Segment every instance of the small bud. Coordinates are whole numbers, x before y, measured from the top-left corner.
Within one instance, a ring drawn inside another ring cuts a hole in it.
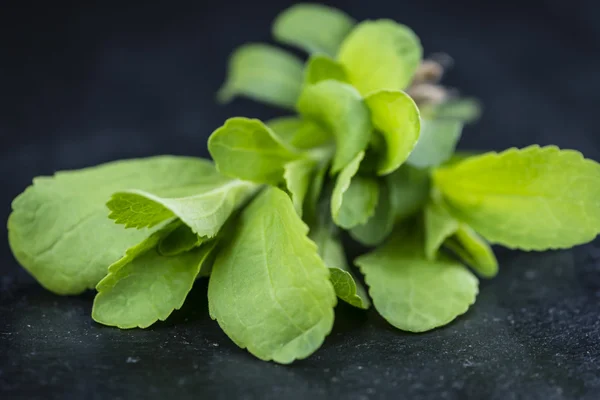
[[[441,78],[443,74],[444,70],[441,64],[431,60],[424,60],[417,69],[415,73],[413,82],[415,83],[432,82],[430,83],[438,82]]]
[[[407,91],[407,92],[413,99],[418,105],[427,104],[441,104],[449,98],[449,94],[447,90],[442,86],[429,83],[422,83],[411,86]]]

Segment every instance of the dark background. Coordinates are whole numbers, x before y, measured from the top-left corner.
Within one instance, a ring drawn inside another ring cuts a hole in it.
[[[8,247],[6,230],[0,230],[0,398],[149,398],[180,397],[261,398],[443,398],[546,399],[599,398],[600,389],[600,241],[567,251],[530,254],[500,250],[501,272],[496,279],[482,284],[478,302],[467,314],[445,328],[421,335],[404,334],[390,327],[373,311],[365,313],[339,305],[335,329],[322,348],[310,358],[287,367],[259,361],[233,345],[208,316],[204,282],[198,282],[184,308],[164,323],[144,331],[121,331],[96,325],[89,316],[92,294],[63,298],[43,291],[15,262]],[[213,98],[224,78],[227,55],[244,42],[270,42],[270,21],[292,1],[220,1],[206,3],[200,1],[98,4],[4,1],[0,10],[0,216],[7,220],[11,200],[37,176],[117,159],[169,153],[206,156],[206,137],[228,117],[239,115],[266,119],[282,112],[244,99],[219,107]],[[487,2],[466,0],[374,1],[329,2],[358,19],[387,17],[410,25],[422,39],[426,54],[443,51],[454,57],[456,63],[444,82],[482,100],[486,108],[480,124],[466,129],[461,146],[465,149],[499,149],[536,143],[578,149],[591,159],[600,160],[599,112],[600,96],[600,9],[596,1],[534,0]]]

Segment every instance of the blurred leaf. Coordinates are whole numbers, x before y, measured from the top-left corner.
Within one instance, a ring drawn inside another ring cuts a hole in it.
[[[227,103],[237,96],[246,97],[272,105],[292,110],[300,94],[303,82],[303,64],[301,60],[283,50],[264,44],[247,44],[237,49],[230,57],[226,82],[219,91],[217,98],[220,103]]]
[[[300,114],[305,118],[315,120],[327,127],[335,136],[337,147],[331,172],[337,173],[356,157],[358,153],[365,149],[369,142],[372,130],[369,111],[358,92],[350,85],[335,81],[328,80],[306,87],[299,100],[297,107]]]
[[[208,141],[208,149],[218,168],[219,172],[227,176],[258,183],[265,183],[276,185],[283,180],[284,166],[289,162],[302,157],[301,153],[281,141],[274,132],[259,120],[239,117],[235,117],[227,120],[224,125],[213,132]]]
[[[342,41],[352,29],[355,23],[353,19],[341,11],[334,8],[318,4],[296,4],[279,14],[273,24],[273,35],[279,42],[297,47],[311,53],[324,53],[331,56],[335,56]]]
[[[422,58],[422,49],[419,39],[411,29],[406,26],[387,19],[374,20],[359,23],[343,42],[339,51],[338,60],[345,68],[350,82],[365,96],[380,90],[401,90],[408,87]]]
[[[345,70],[341,65],[329,57],[321,55],[312,55],[306,64],[305,73],[305,84],[308,85],[317,83],[326,80],[334,80],[342,82],[348,82]]]
[[[271,120],[266,123],[282,141],[298,149],[306,150],[325,145],[333,141],[333,135],[324,128],[312,121],[293,116],[276,118]]]
[[[452,119],[422,119],[421,124],[421,133],[419,141],[413,151],[408,158],[407,163],[418,168],[423,168],[440,165],[451,158],[454,153],[457,144],[461,137],[463,125],[460,121]]]
[[[399,91],[379,91],[368,96],[365,101],[371,112],[371,119],[375,127],[382,135],[385,141],[385,150],[379,157],[377,171],[378,175],[386,175],[397,169],[409,156],[419,141],[421,127],[418,107],[406,93]]]

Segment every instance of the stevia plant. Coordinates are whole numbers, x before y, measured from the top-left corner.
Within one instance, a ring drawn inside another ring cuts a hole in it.
[[[148,327],[181,307],[196,278],[209,277],[208,295],[210,315],[236,344],[261,359],[285,363],[311,355],[321,344],[333,326],[336,297],[362,310],[373,306],[392,325],[404,331],[421,332],[443,326],[467,311],[478,293],[478,278],[493,278],[499,268],[490,243],[528,251],[567,248],[593,240],[600,231],[600,165],[575,151],[536,146],[481,154],[454,153],[463,125],[477,120],[479,104],[449,91],[439,83],[446,61],[440,55],[423,60],[420,41],[410,28],[390,20],[371,20],[358,23],[340,11],[320,5],[301,4],[280,13],[272,30],[276,41],[308,51],[307,62],[279,48],[262,44],[246,44],[231,55],[227,81],[218,94],[222,102],[241,95],[290,110],[290,115],[263,123],[256,119],[233,117],[211,134],[207,145],[214,162],[190,157],[162,156],[113,162],[94,167],[33,179],[33,184],[14,200],[8,223],[10,246],[17,260],[46,288],[59,295],[73,295],[96,288],[92,317],[98,323],[123,328]],[[348,265],[340,239],[343,231],[373,251],[354,260],[368,285],[368,293]]]

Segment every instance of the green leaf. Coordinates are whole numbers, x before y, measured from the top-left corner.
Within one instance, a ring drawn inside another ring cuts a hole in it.
[[[12,251],[19,263],[26,269],[47,289],[59,294],[77,294],[94,287],[107,273],[107,267],[121,257],[126,249],[147,238],[154,230],[127,230],[108,219],[105,204],[112,193],[130,188],[167,193],[173,188],[196,185],[203,181],[202,171],[213,166],[209,161],[184,157],[161,156],[157,157],[113,162],[76,171],[60,171],[53,177],[43,177],[35,178],[32,185],[14,200],[12,213],[8,220],[9,240]]]
[[[312,224],[318,219],[318,207],[319,201],[324,185],[325,178],[329,165],[329,160],[326,161],[323,161],[317,166],[316,171],[309,187],[305,202],[305,207],[306,211],[303,218],[307,223]]]
[[[432,199],[425,208],[424,216],[425,228],[425,252],[426,256],[430,261],[437,257],[439,249],[443,246],[451,251],[466,264],[476,271],[480,276],[490,278],[496,275],[498,271],[498,263],[492,250],[488,243],[467,225],[457,220],[450,214],[445,205],[440,199]]]
[[[334,57],[340,45],[344,39],[352,29],[355,23],[353,19],[341,11],[334,8],[318,4],[296,4],[279,14],[273,24],[273,35],[277,41],[303,49],[310,53],[324,53]]]
[[[390,191],[391,207],[397,219],[405,219],[415,214],[423,208],[429,199],[430,189],[430,184],[429,171],[411,167],[405,164],[390,175],[386,176],[386,180]]]
[[[460,220],[466,223],[490,242],[527,250],[540,250],[570,247],[591,241],[600,231],[600,165],[594,161],[586,159],[579,152],[571,150],[561,150],[554,146],[542,147],[535,145],[522,149],[510,149],[501,153],[489,153],[471,158],[449,167],[440,168],[434,172],[434,183],[445,197],[452,213]]]
[[[330,333],[334,321],[335,292],[329,280],[329,271],[318,255],[316,245],[307,238],[308,228],[297,215],[287,194],[278,189],[271,187],[265,189],[241,214],[233,235],[220,251],[215,261],[208,288],[209,308],[211,317],[217,321],[225,333],[238,345],[262,360],[272,360],[284,364],[307,357],[320,347],[326,335]]]
[[[363,286],[354,276],[351,272],[346,260],[343,248],[338,238],[325,228],[311,229],[310,238],[316,243],[319,249],[319,253],[325,264],[330,270],[330,278],[338,298],[355,307],[362,309],[368,309],[370,306],[370,301]]]
[[[439,250],[444,242],[458,231],[459,227],[459,223],[445,208],[440,202],[431,200],[427,205],[424,212],[425,234],[425,255],[428,260],[435,260]]]
[[[418,143],[408,158],[407,163],[418,168],[422,168],[438,166],[451,158],[462,133],[463,125],[461,121],[453,119],[423,119],[421,122],[421,135]]]
[[[179,219],[173,219],[163,224],[151,234],[138,243],[124,251],[117,260],[105,268],[105,276],[111,270],[117,270],[133,261],[134,259],[150,250],[155,249],[160,243],[164,239],[184,225]]]
[[[303,62],[293,55],[285,51],[269,45],[252,43],[242,46],[235,51],[230,57],[226,82],[219,90],[217,98],[220,103],[227,103],[237,96],[243,96],[258,101],[288,109],[293,109],[301,90],[303,82]]]
[[[348,82],[347,76],[343,66],[334,60],[324,55],[312,55],[309,59],[306,65],[304,81],[306,85],[315,84],[322,81],[329,80],[333,80],[343,82]]]
[[[335,290],[337,297],[349,304],[357,308],[366,309],[370,308],[370,301],[362,284],[357,280],[350,270],[346,258],[343,247],[339,239],[337,227],[332,223],[327,197],[324,197],[320,204],[321,210],[318,220],[310,227],[309,237],[317,245],[319,254],[328,268],[330,268],[330,278]]]
[[[338,298],[355,307],[366,310],[370,307],[370,301],[364,287],[360,284],[349,270],[338,268],[330,268],[331,280]]]
[[[337,173],[343,168],[363,150],[367,147],[371,136],[372,128],[370,120],[370,114],[359,93],[350,85],[335,81],[327,80],[305,88],[298,102],[297,107],[300,114],[307,119],[313,119],[321,123],[335,135],[337,150],[333,160],[332,173]]]
[[[208,141],[208,149],[217,166],[220,173],[228,176],[258,183],[264,183],[276,185],[283,180],[284,166],[289,162],[300,158],[301,154],[282,142],[271,129],[258,120],[239,117],[235,117],[227,120],[224,125],[213,132]]]
[[[349,232],[352,238],[364,245],[369,246],[374,246],[383,242],[393,230],[395,219],[394,211],[391,202],[391,198],[387,183],[385,181],[379,183],[379,199],[374,214],[366,223],[355,226]]]
[[[488,243],[467,225],[455,219],[448,211],[445,205],[439,200],[432,200],[427,206],[424,213],[425,227],[425,251],[426,257],[430,260],[435,259],[442,245],[450,250],[466,264],[476,271],[480,276],[490,278],[496,275],[498,271],[498,263],[492,250]]]
[[[349,186],[343,195],[341,207],[334,215],[334,220],[337,225],[345,229],[349,229],[359,225],[365,224],[374,214],[376,206],[378,202],[379,194],[379,187],[377,181],[372,178],[360,176],[355,176],[351,181]]]
[[[384,246],[355,260],[365,277],[374,306],[383,317],[394,326],[402,330],[414,332],[421,332],[445,325],[466,312],[470,305],[474,303],[478,290],[478,280],[474,275],[459,263],[443,258],[433,261],[427,260],[423,252],[423,243],[419,235],[395,233]]]
[[[171,188],[167,196],[162,197],[157,193],[139,190],[129,190],[115,193],[106,205],[111,211],[108,217],[112,219],[118,224],[123,224],[127,228],[136,228],[151,227],[169,218],[178,217],[198,236],[214,237],[232,213],[247,201],[257,191],[257,185],[249,182],[225,177],[219,174],[213,166],[207,163],[203,168],[196,170],[199,176],[197,184]]]
[[[279,138],[285,143],[293,147],[304,150],[312,149],[330,144],[333,140],[332,134],[319,125],[309,120],[296,117],[278,117],[267,122],[267,126],[272,129]]]
[[[300,159],[286,164],[285,168],[284,177],[288,191],[290,192],[294,207],[299,216],[302,217],[304,201],[309,188],[310,183],[318,163],[311,159]]]
[[[99,323],[124,329],[139,327],[146,328],[159,320],[164,321],[175,310],[181,308],[187,295],[214,247],[215,241],[211,241],[191,251],[168,257],[160,254],[155,247],[136,254],[129,262],[114,264],[109,267],[109,274],[97,284],[98,293],[95,298],[92,313],[92,318]]]
[[[158,244],[158,252],[164,256],[174,256],[186,252],[203,244],[208,239],[199,236],[192,231],[190,227],[182,223],[172,232],[162,238]]]
[[[407,160],[409,156],[419,141],[421,127],[419,111],[415,103],[406,93],[399,91],[379,91],[368,96],[365,101],[371,112],[371,119],[376,129],[380,131],[386,143],[385,152],[379,158],[377,173],[382,176],[391,173]]]
[[[373,214],[378,201],[379,191],[377,181],[371,178],[356,175],[361,162],[364,157],[364,152],[360,152],[342,171],[337,178],[332,195],[331,202],[331,212],[333,219],[338,226],[349,229],[357,225],[364,224]]]
[[[487,278],[492,278],[498,273],[498,263],[496,258],[490,245],[473,230],[465,224],[461,224],[458,229],[455,235],[447,240],[443,245],[454,253],[465,263],[477,272],[481,276]]]
[[[365,21],[359,24],[342,43],[338,56],[339,62],[345,67],[349,80],[359,91],[363,96],[381,90],[401,90],[408,87],[422,58],[422,49],[419,39],[410,28],[387,19],[381,19],[373,21]]]

